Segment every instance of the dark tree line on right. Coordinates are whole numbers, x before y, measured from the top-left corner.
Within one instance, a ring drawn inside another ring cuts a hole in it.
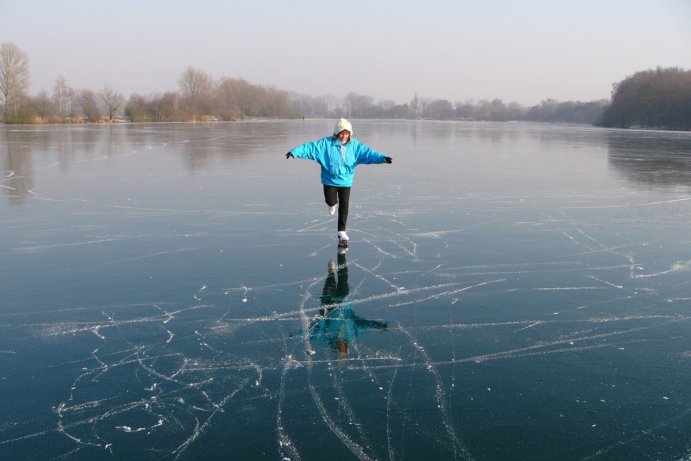
[[[610,104],[605,108],[600,125],[607,127],[628,128],[632,127],[659,128],[675,130],[691,130],[691,72],[676,68],[657,69],[638,72],[615,85]]]

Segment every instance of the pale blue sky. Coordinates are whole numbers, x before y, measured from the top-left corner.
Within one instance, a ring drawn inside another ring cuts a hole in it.
[[[691,70],[691,0],[521,0],[427,0],[354,0],[343,2],[308,0],[179,1],[33,0],[0,0],[0,43],[13,42],[29,56],[33,94],[43,89],[50,93],[57,77],[62,74],[72,88],[97,90],[108,84],[127,95],[177,90],[177,80],[185,68],[192,65],[215,77],[244,78],[250,82],[313,95],[331,94],[340,98],[350,91],[380,99],[408,102],[415,93],[424,98],[443,98],[455,101],[495,98],[531,105],[549,97],[563,101],[609,98],[613,84],[638,71],[651,68],[673,66]]]

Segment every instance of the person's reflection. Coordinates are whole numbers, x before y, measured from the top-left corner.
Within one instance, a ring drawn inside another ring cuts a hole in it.
[[[387,328],[387,323],[371,320],[367,320],[355,315],[352,305],[347,298],[349,294],[348,273],[345,251],[340,250],[336,262],[329,260],[328,265],[328,271],[321,297],[321,306],[318,317],[314,318],[309,326],[309,335],[310,339],[321,341],[329,345],[342,356],[348,355],[350,342],[355,338],[363,335],[368,330],[372,329],[383,330]]]

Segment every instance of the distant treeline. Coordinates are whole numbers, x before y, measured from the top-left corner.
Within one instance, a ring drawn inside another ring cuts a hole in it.
[[[376,102],[372,97],[351,93],[342,98],[328,95],[311,96],[254,84],[241,79],[223,77],[216,81],[203,71],[189,66],[178,79],[179,88],[175,91],[146,95],[133,94],[127,99],[113,87],[107,86],[98,91],[71,88],[62,76],[58,77],[50,95],[45,90],[34,96],[26,94],[29,83],[28,57],[12,43],[3,43],[0,52],[0,106],[4,123],[69,123],[114,121],[153,122],[235,120],[253,118],[353,117],[360,118],[493,121],[526,121],[589,124],[617,127],[636,126],[691,130],[691,72],[675,68],[644,71],[627,78],[614,86],[611,101],[564,102],[548,99],[533,107],[526,107],[514,102],[505,104],[501,99],[455,102],[444,99],[427,99],[414,95],[410,101],[402,104],[387,100]]]
[[[410,102],[400,104],[393,101],[375,101],[372,97],[353,93],[341,98],[329,95],[311,96],[253,84],[242,79],[225,78],[215,81],[203,71],[190,67],[179,78],[179,90],[143,96],[135,93],[127,100],[113,88],[108,86],[96,92],[87,89],[77,90],[70,88],[63,76],[57,78],[51,96],[44,91],[33,97],[24,97],[16,110],[5,112],[5,122],[10,123],[67,123],[115,121],[148,122],[227,121],[253,118],[295,118],[314,117],[335,118],[342,117],[384,119],[416,119],[484,121],[530,121],[593,124],[599,122],[608,102],[604,100],[591,102],[561,102],[550,99],[532,107],[526,107],[516,103],[504,103],[501,99],[457,102],[453,103],[443,99],[427,99],[414,95]]]
[[[603,111],[609,101],[604,100],[589,102],[560,102],[550,98],[533,107],[526,107],[514,102],[508,104],[499,99],[457,102],[453,103],[444,99],[424,99],[415,95],[409,103],[397,104],[392,101],[375,102],[372,97],[349,93],[342,101],[329,97],[312,97],[301,95],[292,95],[291,104],[297,112],[320,117],[332,117],[347,116],[357,118],[412,119],[484,121],[528,121],[593,124],[601,120]]]

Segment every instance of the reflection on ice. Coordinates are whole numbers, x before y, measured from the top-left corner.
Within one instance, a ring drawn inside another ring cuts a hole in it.
[[[385,322],[363,319],[355,314],[352,304],[348,298],[350,291],[348,283],[348,269],[346,259],[346,250],[340,248],[337,259],[337,263],[330,259],[328,265],[328,274],[325,280],[321,298],[322,307],[317,315],[310,321],[306,330],[298,332],[296,336],[305,339],[308,355],[314,355],[314,351],[311,346],[311,341],[315,340],[329,345],[342,356],[347,356],[351,342],[371,329],[384,330],[388,327]]]
[[[121,151],[110,145],[110,168],[74,166],[101,159],[103,152],[67,156],[71,171],[44,173],[55,160],[48,155],[3,174],[5,187],[16,176],[32,174],[34,195],[9,194],[0,229],[5,245],[0,318],[0,386],[5,397],[0,424],[0,453],[15,459],[316,459],[326,456],[337,459],[682,459],[688,455],[691,299],[691,201],[685,189],[645,188],[606,171],[614,155],[604,130],[526,126],[363,122],[364,133],[401,159],[391,174],[377,174],[376,184],[364,173],[352,219],[351,248],[340,255],[321,203],[304,202],[315,194],[288,169],[278,179],[266,172],[271,153],[322,130],[320,122],[278,123],[229,133],[209,127],[149,128],[147,133],[116,134]],[[164,165],[129,183],[125,173],[150,163]]]
[[[691,139],[684,133],[646,132],[644,131],[625,136],[618,132],[613,132],[608,138],[608,161],[619,173],[633,181],[646,185],[668,187],[683,186],[687,188],[691,187]],[[632,135],[636,142],[631,142]]]

